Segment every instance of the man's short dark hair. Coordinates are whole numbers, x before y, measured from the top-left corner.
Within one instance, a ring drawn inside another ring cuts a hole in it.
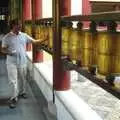
[[[18,25],[22,22],[17,18],[10,21],[10,29],[14,28],[13,27],[13,26]]]

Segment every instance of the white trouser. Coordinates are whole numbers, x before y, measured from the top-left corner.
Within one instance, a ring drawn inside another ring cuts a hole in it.
[[[18,96],[18,94],[22,94],[22,93],[26,92],[26,77],[27,65],[15,66],[17,65],[11,64],[7,64],[8,78],[10,82],[10,84],[12,88],[12,98],[14,98]]]

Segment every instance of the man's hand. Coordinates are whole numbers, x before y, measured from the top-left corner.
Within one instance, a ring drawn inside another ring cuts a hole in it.
[[[2,53],[6,55],[10,55],[11,56],[16,55],[16,50],[12,50],[11,53],[8,49],[8,47],[3,47],[2,49]]]
[[[48,35],[47,37],[43,39],[33,40],[32,41],[33,44],[42,44],[46,41],[48,41]]]
[[[12,50],[12,51],[8,53],[8,55],[13,56],[17,55],[16,50]]]

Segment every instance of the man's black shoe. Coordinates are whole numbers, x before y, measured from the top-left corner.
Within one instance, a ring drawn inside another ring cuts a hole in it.
[[[14,99],[9,100],[9,108],[13,109],[16,108],[17,101],[16,98],[12,98]]]
[[[22,93],[21,95],[20,93],[18,97],[20,98],[27,99],[28,97],[26,93]]]

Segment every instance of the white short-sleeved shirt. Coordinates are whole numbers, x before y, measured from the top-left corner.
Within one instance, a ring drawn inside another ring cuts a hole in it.
[[[8,50],[11,54],[14,50],[15,52],[15,54],[11,56],[9,55],[7,55],[7,59],[6,63],[8,64],[12,64],[19,65],[26,64],[26,43],[28,43],[32,41],[34,39],[25,33],[21,32],[20,31],[18,35],[17,35],[12,32],[10,32],[4,36],[2,42],[2,47],[8,47]]]
[[[0,42],[2,42],[2,40],[5,35],[4,34],[0,34]]]

